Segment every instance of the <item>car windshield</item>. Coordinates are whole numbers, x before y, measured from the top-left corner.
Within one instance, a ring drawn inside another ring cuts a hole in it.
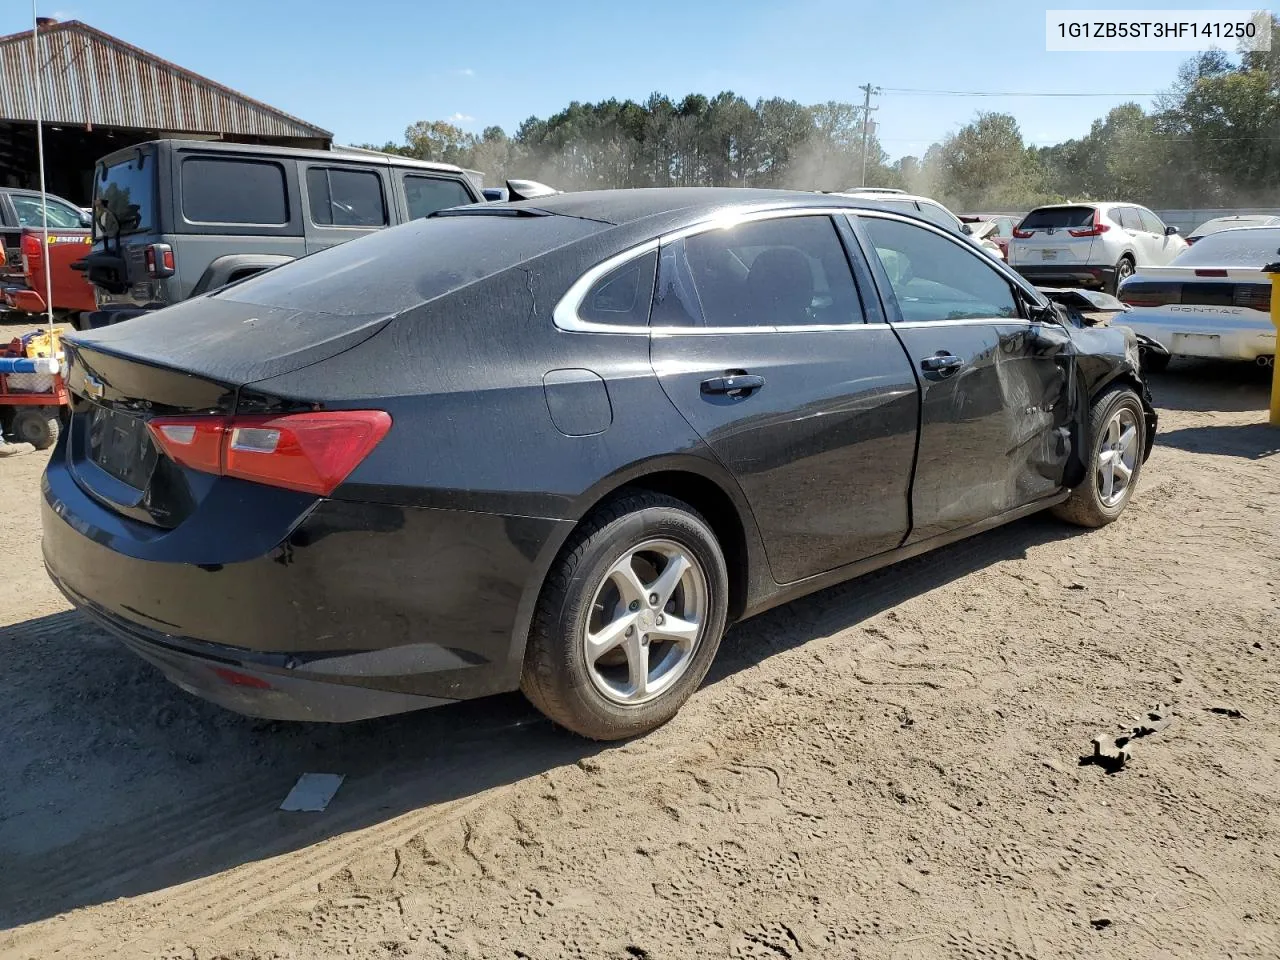
[[[1253,227],[1224,230],[1207,236],[1185,250],[1172,261],[1171,266],[1186,267],[1207,266],[1256,269],[1280,259],[1280,227]]]
[[[212,296],[240,302],[346,316],[388,315],[399,313],[603,229],[609,225],[576,217],[470,215],[423,218],[338,245],[260,274]]]
[[[146,231],[152,227],[153,186],[156,163],[154,157],[139,152],[126,160],[110,165],[102,171],[95,184],[94,210],[95,216],[95,236],[102,236],[102,210],[109,210],[119,225],[118,230],[120,235]]]
[[[1035,210],[1028,214],[1021,224],[1022,230],[1075,228],[1091,225],[1095,208],[1084,206],[1075,207],[1052,207]]]

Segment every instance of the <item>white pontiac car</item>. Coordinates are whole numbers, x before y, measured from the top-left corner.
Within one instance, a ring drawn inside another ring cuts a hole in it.
[[[1055,287],[1078,286],[1113,291],[1139,267],[1166,265],[1188,247],[1175,226],[1167,226],[1149,209],[1134,204],[1091,202],[1042,206],[1030,211],[1014,231],[1008,249],[1008,264],[1034,285]]]
[[[1230,216],[1212,219],[1203,223],[1189,234],[1186,239],[1189,245],[1194,244],[1204,237],[1220,231],[1242,227],[1257,226],[1275,226],[1280,225],[1280,216],[1258,214]]]
[[[1118,322],[1161,343],[1172,355],[1257,361],[1269,365],[1274,361],[1277,334],[1270,317],[1271,281],[1261,267],[1280,260],[1280,226],[1236,228],[1209,234],[1165,266],[1144,266],[1122,284],[1117,297],[1132,308]],[[1163,367],[1170,358],[1153,354],[1148,357],[1148,366]]]

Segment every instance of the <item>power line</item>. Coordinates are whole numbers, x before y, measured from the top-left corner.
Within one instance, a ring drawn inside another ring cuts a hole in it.
[[[1123,92],[1109,93],[1083,92],[968,91],[956,90],[940,90],[916,88],[880,88],[884,93],[906,95],[997,97],[1046,97],[1050,98],[1097,97],[1113,98],[1118,97],[1151,98],[1162,96],[1162,93],[1127,93]]]

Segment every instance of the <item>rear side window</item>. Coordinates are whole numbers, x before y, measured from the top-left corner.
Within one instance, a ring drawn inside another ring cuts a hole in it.
[[[235,159],[189,158],[184,160],[181,169],[183,215],[189,221],[195,223],[230,223],[264,225],[284,225],[289,219],[286,181],[283,167],[276,162]]]
[[[619,266],[596,282],[589,291],[578,309],[579,317],[589,322],[615,325],[642,326],[648,325],[659,253],[655,250]]]
[[[344,168],[329,168],[313,167],[306,172],[311,219],[316,225],[370,227],[385,226],[388,221],[381,179],[377,172]]]
[[[416,219],[428,216],[436,211],[450,207],[472,203],[473,199],[460,182],[456,180],[416,175],[404,175],[403,180],[409,219]]]
[[[863,322],[862,311],[846,255],[829,216],[801,216],[748,222],[726,229],[714,229],[662,246],[658,284],[651,323],[655,326],[776,327]]]
[[[1093,224],[1094,208],[1086,206],[1076,206],[1072,207],[1057,207],[1037,209],[1028,214],[1021,224],[1022,230],[1045,229],[1060,229],[1086,227]]]

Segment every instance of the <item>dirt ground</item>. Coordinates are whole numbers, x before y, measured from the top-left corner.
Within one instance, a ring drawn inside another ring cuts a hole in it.
[[[1280,431],[1265,427],[1265,372],[1231,365],[1177,363],[1153,384],[1163,417],[1158,445],[1127,515],[1109,528],[1085,533],[1039,516],[786,606],[731,630],[709,681],[674,722],[640,741],[605,749],[554,730],[516,695],[346,727],[284,725],[239,718],[191,698],[74,615],[41,570],[37,502],[43,453],[0,461],[0,956],[7,958],[546,958],[825,957],[848,958],[1277,958],[1280,950]],[[1117,774],[1079,761],[1097,732],[1114,733],[1154,702],[1172,703],[1173,725],[1134,742],[1132,762]],[[275,808],[303,771],[344,773],[347,779],[325,813],[289,814]]]

